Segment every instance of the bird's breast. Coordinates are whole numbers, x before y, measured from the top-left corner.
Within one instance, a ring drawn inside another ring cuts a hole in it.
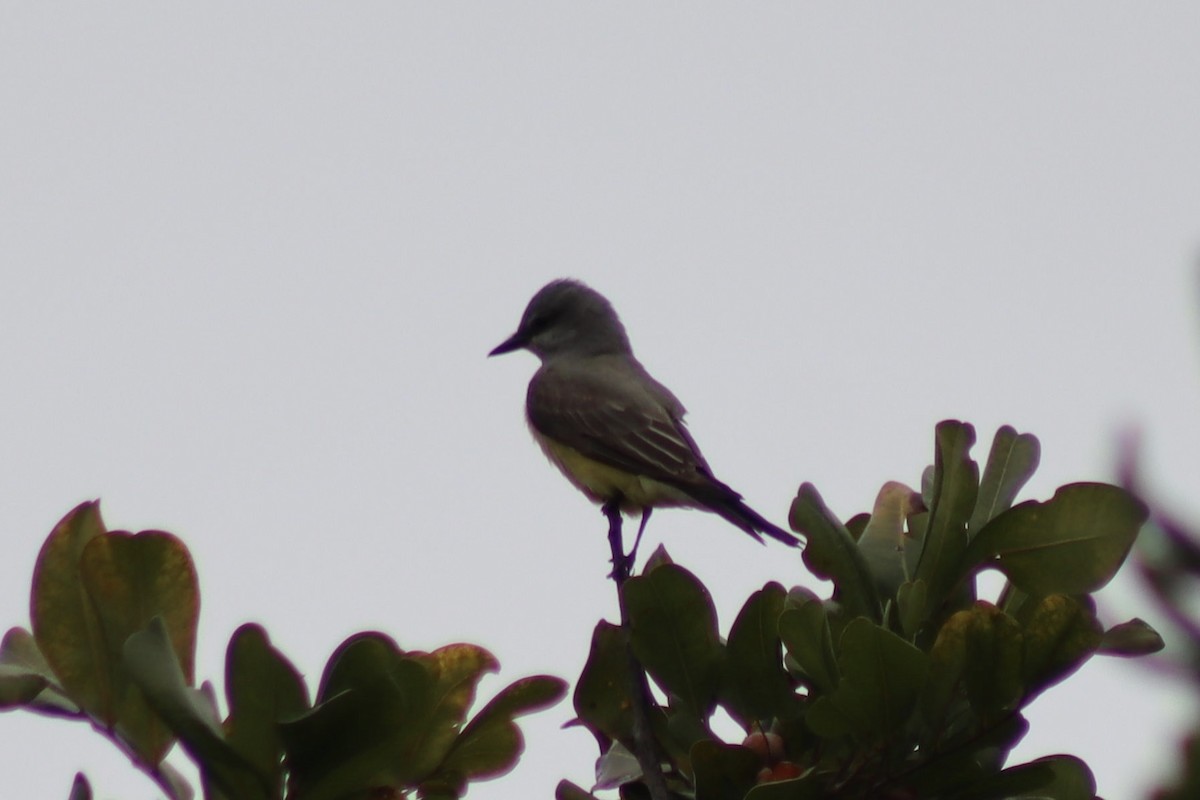
[[[620,497],[622,509],[628,512],[636,511],[646,507],[685,506],[695,505],[695,500],[680,490],[649,477],[636,475],[585,456],[577,450],[546,437],[531,426],[531,432],[549,460],[556,465],[567,479],[594,502],[604,503]]]

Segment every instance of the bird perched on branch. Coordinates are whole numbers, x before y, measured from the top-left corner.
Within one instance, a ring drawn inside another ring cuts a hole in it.
[[[572,280],[555,280],[538,291],[527,306],[516,332],[489,353],[489,357],[525,348],[543,362],[528,386],[526,409],[529,428],[546,455],[580,491],[603,506],[612,523],[614,514],[641,512],[639,539],[653,508],[670,506],[700,508],[717,514],[761,542],[761,533],[795,547],[802,542],[750,508],[736,491],[715,477],[684,424],[685,408],[671,391],[650,376],[633,354],[624,326],[608,300],[585,284]]]

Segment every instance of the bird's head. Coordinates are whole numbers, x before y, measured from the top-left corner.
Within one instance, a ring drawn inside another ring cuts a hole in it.
[[[623,325],[608,300],[582,282],[566,279],[550,282],[536,293],[526,308],[516,332],[490,352],[489,357],[524,348],[532,352],[544,361],[562,354],[581,356],[632,353]]]

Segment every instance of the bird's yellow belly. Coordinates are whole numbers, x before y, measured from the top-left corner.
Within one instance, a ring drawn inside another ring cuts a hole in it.
[[[676,488],[651,478],[636,475],[589,458],[575,449],[550,440],[535,433],[535,437],[547,456],[576,487],[595,502],[604,503],[620,497],[622,510],[633,511],[648,507],[694,505],[695,501],[690,496]]]

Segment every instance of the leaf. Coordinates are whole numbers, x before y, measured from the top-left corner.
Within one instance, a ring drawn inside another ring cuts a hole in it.
[[[92,793],[90,785],[85,776],[82,772],[77,772],[72,785],[68,800],[92,800]]]
[[[9,665],[0,664],[0,710],[25,706],[38,696],[48,684],[47,680],[43,677]]]
[[[1006,800],[1010,798],[1036,798],[1040,800],[1094,800],[1096,786],[1091,772],[1084,762],[1072,756],[1058,755],[1043,758],[1003,770],[990,781],[986,781],[976,787],[972,796],[978,800]]]
[[[929,677],[922,694],[923,716],[931,727],[938,726],[953,696],[954,687],[961,682],[965,685],[967,697],[974,712],[987,725],[1018,707],[1024,689],[1022,669],[1022,634],[1016,621],[989,603],[979,601],[969,609],[955,613],[943,625],[930,653]]]
[[[624,785],[637,780],[642,777],[643,773],[637,759],[631,751],[618,741],[612,741],[595,764],[595,783],[592,790],[616,789]]]
[[[927,585],[929,602],[935,606],[941,605],[949,593],[959,585],[963,574],[960,570],[960,558],[967,546],[967,522],[976,504],[979,486],[979,469],[968,453],[975,442],[975,431],[971,425],[955,421],[943,421],[936,426],[935,462],[930,491],[926,498],[929,513],[921,556],[913,579],[923,580]]]
[[[977,800],[974,790],[981,782],[989,780],[1001,769],[1009,753],[1021,740],[1029,729],[1029,724],[1019,712],[1000,719],[996,725],[977,733],[973,730],[962,731],[962,736],[947,738],[945,730],[935,732],[941,748],[936,757],[925,761],[904,778],[902,782],[910,797],[918,798],[933,797]]]
[[[888,481],[879,491],[869,520],[857,542],[857,546],[873,578],[880,597],[885,599],[894,598],[900,585],[908,581],[919,556],[919,543],[914,543],[905,530],[908,516],[924,508],[921,496],[900,482]]]
[[[901,628],[906,637],[913,639],[926,621],[928,610],[928,596],[926,584],[921,579],[914,582],[907,582],[901,585],[896,593],[898,614]]]
[[[752,594],[739,613],[731,628],[726,645],[726,658],[722,687],[723,705],[747,729],[754,721],[789,715],[789,707],[796,705],[791,682],[782,664],[782,649],[779,631],[779,620],[784,608],[785,590],[778,583],[768,583],[764,588]]]
[[[282,766],[283,746],[278,723],[304,714],[309,708],[308,692],[298,671],[281,653],[272,646],[265,630],[259,625],[245,624],[238,628],[230,639],[226,655],[226,699],[229,710],[226,740],[231,748],[252,765],[272,796],[282,796]]]
[[[802,559],[816,577],[831,580],[835,586],[835,597],[844,605],[851,616],[864,616],[876,621],[880,620],[882,611],[872,575],[852,536],[825,505],[815,487],[810,483],[804,483],[800,487],[790,509],[789,522],[792,528],[807,538]]]
[[[587,660],[576,686],[573,702],[576,713],[589,730],[631,745],[633,727],[630,655],[625,635],[620,628],[602,620],[595,627]]]
[[[1092,772],[1082,760],[1068,755],[1055,755],[1035,760],[1032,764],[1048,766],[1054,771],[1054,779],[1050,784],[1041,788],[1038,793],[1053,800],[1094,800],[1096,789],[1096,783]]]
[[[194,789],[184,776],[169,762],[163,762],[156,767],[157,776],[156,780],[172,800],[193,800],[195,795]],[[222,800],[219,795],[209,800]]]
[[[694,768],[696,800],[739,800],[754,786],[756,774],[762,765],[758,756],[746,747],[730,745],[711,740],[704,740],[696,743],[691,749],[691,759]]]
[[[1119,624],[1106,631],[1097,652],[1107,655],[1132,657],[1146,655],[1161,651],[1165,646],[1163,639],[1150,625],[1137,617],[1127,622]]]
[[[187,550],[176,538],[162,532],[144,532],[136,536],[123,532],[105,533],[96,502],[81,504],[60,521],[43,546],[35,568],[31,609],[35,642],[71,701],[82,707],[103,728],[115,730],[145,765],[157,765],[171,745],[171,738],[125,674],[121,649],[130,634],[144,628],[155,615],[164,614],[181,662],[190,680],[198,605],[195,574]]]
[[[1125,559],[1140,528],[1148,516],[1146,506],[1126,491],[1111,485],[1095,483],[1077,483],[1061,487],[1048,502],[1027,501],[1004,512],[984,526],[972,542],[963,560],[971,566],[993,561],[1018,588],[1036,597],[1054,594],[1080,595],[1096,591],[1109,581]]]
[[[109,664],[114,695],[117,730],[137,751],[147,763],[157,764],[172,744],[172,739],[136,689],[132,691],[124,663],[123,648],[128,638],[148,625],[156,617],[162,619],[186,684],[192,684],[199,601],[198,581],[188,551],[180,540],[168,533],[157,531],[144,531],[137,534],[115,531],[91,539],[82,550],[79,566],[81,579],[96,612]]]
[[[434,773],[451,746],[482,674],[496,670],[496,660],[485,650],[472,645],[451,645],[430,653],[403,653],[389,637],[373,631],[352,636],[337,649],[326,667],[318,693],[319,703],[313,710],[280,726],[289,765],[300,793],[308,800],[326,800],[380,786],[413,787]]]
[[[567,684],[560,679],[548,676],[534,676],[514,682],[503,690],[474,717],[458,737],[440,767],[438,772],[451,772],[465,779],[493,778],[505,774],[514,767],[523,748],[523,740],[514,720],[519,716],[552,706],[557,703],[567,694]]]
[[[660,543],[647,559],[643,567],[642,574],[648,574],[658,568],[658,567],[674,563],[668,553],[664,545]]]
[[[715,608],[707,590],[694,575],[676,564],[659,566],[650,574],[628,579],[622,591],[622,598],[629,613],[631,647],[639,662],[667,692],[676,697],[697,717],[706,718],[714,706],[721,675],[723,651],[719,641]]]
[[[828,693],[834,691],[839,679],[839,671],[833,645],[831,631],[825,609],[820,601],[813,601],[799,607],[785,610],[779,619],[779,632],[790,656],[811,680],[814,688],[821,692]]]
[[[1022,633],[1016,621],[989,603],[978,602],[971,611],[967,637],[968,655],[966,679],[967,693],[972,705],[981,718],[989,722],[1019,706],[1023,688],[1022,677]]]
[[[499,672],[499,663],[492,654],[483,648],[473,644],[459,643],[439,648],[428,654],[410,654],[432,666],[435,677],[433,705],[430,714],[421,722],[426,729],[409,751],[400,754],[405,766],[394,773],[400,778],[421,776],[438,765],[450,751],[474,701],[478,685],[485,674]],[[413,762],[418,765],[414,768],[407,766]],[[537,695],[537,689],[530,689],[531,693]]]
[[[116,708],[109,656],[93,604],[84,589],[79,566],[81,554],[87,543],[104,532],[98,502],[85,502],[69,512],[55,527],[41,548],[34,570],[31,607],[32,629],[37,646],[70,699],[108,728],[116,722]]]
[[[598,800],[595,795],[577,786],[569,781],[559,781],[557,787],[554,787],[554,800]]]
[[[49,665],[40,651],[30,632],[15,626],[7,632],[0,643],[0,672],[13,677],[20,675],[35,677],[41,680],[42,689],[32,697],[20,704],[28,710],[38,713],[62,716],[77,716],[80,712],[79,707],[68,698]],[[18,688],[17,694],[24,694]]]
[[[1036,470],[1040,459],[1040,444],[1037,438],[1031,434],[1018,434],[1012,426],[1004,425],[997,430],[982,477],[975,507],[968,524],[968,533],[972,537],[989,521],[1000,513],[1008,509],[1019,492]]]
[[[420,735],[416,721],[427,715],[433,703],[434,678],[420,661],[404,658],[386,637],[360,634],[344,642],[330,659],[318,696],[323,699],[311,711],[279,726],[286,753],[285,761],[294,782],[291,791],[308,799],[328,800],[388,784],[388,773],[411,739]]]
[[[1023,675],[1028,697],[1032,697],[1068,676],[1084,663],[1099,646],[1103,639],[1103,629],[1093,613],[1076,599],[1061,595],[1052,595],[1041,599],[1024,630]]]
[[[556,787],[555,794],[555,800],[598,800],[595,796],[570,781],[565,780],[561,780]]]
[[[880,738],[893,734],[905,725],[912,711],[928,670],[928,656],[901,638],[863,618],[857,618],[847,625],[839,642],[837,660],[841,678],[835,691],[830,695],[817,698],[809,708],[806,719],[813,732],[829,739],[847,733],[864,738]]]
[[[218,786],[229,796],[244,800],[270,797],[270,787],[266,778],[255,770],[252,764],[225,742],[217,712],[210,699],[189,686],[178,660],[170,634],[162,618],[155,616],[146,629],[130,635],[123,649],[124,662],[129,676],[153,711],[180,740],[184,748],[199,766],[205,778]]]

